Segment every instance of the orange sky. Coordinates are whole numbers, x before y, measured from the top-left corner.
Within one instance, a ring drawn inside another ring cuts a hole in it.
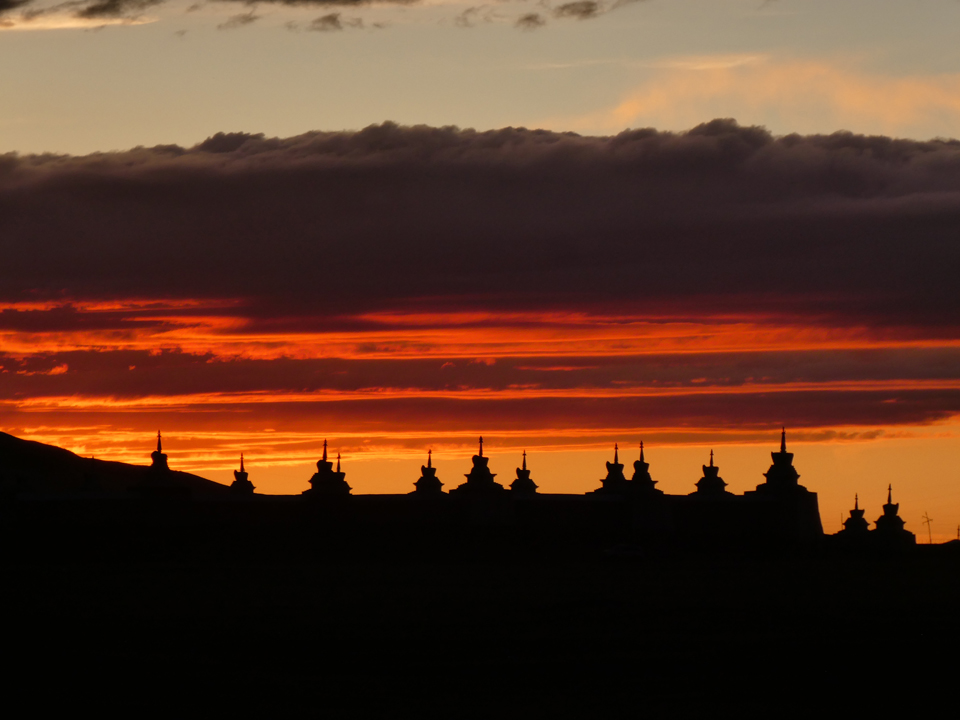
[[[263,493],[298,492],[305,488],[324,437],[341,453],[354,492],[406,492],[430,447],[448,490],[465,471],[478,434],[485,435],[493,468],[509,483],[520,452],[527,448],[542,492],[581,492],[595,488],[613,443],[620,442],[628,463],[639,440],[645,441],[655,478],[667,492],[689,493],[710,448],[716,448],[723,475],[737,493],[759,484],[784,423],[805,484],[820,495],[825,529],[834,532],[857,491],[877,513],[885,484],[893,483],[910,528],[917,532],[923,510],[936,519],[936,536],[946,540],[960,520],[954,461],[960,450],[958,340],[858,327],[821,327],[768,316],[665,317],[591,316],[581,313],[430,313],[364,315],[340,320],[354,330],[267,331],[235,301],[142,301],[10,304],[1,309],[3,347],[0,419],[5,431],[102,458],[145,464],[156,428],[162,429],[172,466],[226,482],[243,451],[253,480]]]

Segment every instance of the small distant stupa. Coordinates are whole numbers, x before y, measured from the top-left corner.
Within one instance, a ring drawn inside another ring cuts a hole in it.
[[[649,463],[645,462],[644,451],[644,445],[641,440],[640,447],[640,459],[633,462],[634,473],[630,481],[630,488],[635,495],[663,495],[663,491],[656,488],[656,481],[652,480],[649,470]]]
[[[850,517],[844,521],[842,530],[838,532],[838,536],[853,539],[865,539],[869,536],[868,522],[864,517],[865,510],[859,508],[858,495],[855,494],[855,505],[854,509],[850,510]]]
[[[413,494],[422,495],[435,495],[442,494],[442,482],[436,477],[436,469],[432,465],[432,449],[428,451],[428,462],[426,466],[421,466],[421,477],[414,483],[415,487]]]
[[[162,452],[162,443],[161,434],[158,430],[157,437],[157,449],[151,453],[151,465],[138,483],[130,491],[143,497],[158,498],[183,498],[190,495],[190,489],[179,482],[177,478],[178,474],[169,469],[167,455]]]
[[[883,505],[883,515],[876,520],[872,534],[876,540],[882,544],[895,545],[915,545],[916,541],[915,535],[904,528],[905,521],[898,516],[899,504],[892,503],[892,485],[888,485],[888,494],[887,503]]]
[[[513,493],[520,495],[529,494],[536,494],[538,486],[530,477],[530,471],[527,467],[526,456],[526,451],[524,450],[522,458],[522,467],[516,469],[517,477],[511,484],[510,489]]]
[[[607,476],[600,480],[603,486],[591,492],[599,494],[609,494],[624,495],[628,490],[628,482],[623,472],[624,465],[619,462],[618,451],[618,444],[615,443],[615,452],[613,462],[606,462]]]
[[[714,465],[714,453],[711,449],[710,456],[710,462],[708,466],[702,466],[703,472],[703,477],[696,483],[697,489],[693,494],[698,496],[711,497],[725,497],[731,495],[726,489],[726,483],[719,475],[719,467]]]
[[[310,479],[311,488],[303,492],[303,495],[310,497],[344,497],[350,495],[351,489],[345,480],[345,473],[340,471],[340,456],[338,452],[336,471],[332,470],[332,462],[327,460],[328,450],[327,440],[324,440],[322,460],[317,461],[317,471]]]
[[[151,466],[151,470],[156,471],[169,471],[167,455],[162,452],[161,432],[158,429],[157,438],[157,448],[151,455],[152,462]]]
[[[464,495],[479,494],[489,494],[500,493],[506,489],[494,480],[495,474],[488,469],[488,458],[483,456],[483,437],[479,438],[479,453],[472,457],[473,466],[470,473],[465,475],[467,482],[450,491],[450,494]]]
[[[238,495],[252,495],[254,491],[254,487],[248,478],[248,473],[245,471],[243,454],[241,452],[240,461],[240,469],[234,472],[235,481],[230,485],[231,491]]]

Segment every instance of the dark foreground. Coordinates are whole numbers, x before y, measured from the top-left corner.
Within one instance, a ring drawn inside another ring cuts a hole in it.
[[[683,549],[513,536],[501,528],[469,528],[440,537],[380,532],[346,537],[336,526],[306,526],[284,533],[276,527],[225,536],[182,527],[92,528],[60,521],[57,528],[8,517],[3,534],[5,693],[25,696],[37,708],[53,703],[82,707],[120,706],[136,713],[156,706],[183,712],[235,708],[273,714],[352,715],[546,716],[554,714],[651,717],[823,714],[903,703],[912,708],[955,688],[960,627],[960,552],[953,546],[920,547],[901,554],[848,555],[823,550]]]

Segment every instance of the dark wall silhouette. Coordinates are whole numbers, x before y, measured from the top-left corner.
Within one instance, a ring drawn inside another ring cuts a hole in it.
[[[171,469],[160,434],[148,468],[81,458],[68,451],[0,434],[0,502],[20,513],[28,506],[39,512],[53,512],[53,501],[76,503],[75,514],[126,512],[129,502],[194,501],[194,517],[219,522],[250,522],[256,517],[267,523],[285,516],[291,522],[324,523],[332,527],[396,527],[407,533],[442,527],[441,535],[478,527],[508,527],[556,536],[590,537],[603,542],[638,541],[705,544],[817,544],[823,537],[817,495],[801,485],[783,430],[779,451],[771,452],[772,464],[755,490],[736,495],[728,491],[712,455],[690,495],[666,495],[657,488],[642,443],[631,480],[625,478],[617,444],[599,488],[581,495],[539,493],[524,455],[509,490],[496,481],[481,441],[464,483],[446,493],[432,463],[432,449],[409,495],[353,495],[338,453],[336,465],[328,459],[327,441],[308,489],[300,496],[258,496],[245,468],[243,455],[230,487]],[[898,548],[915,546],[915,536],[905,528],[890,487],[884,510],[871,531],[858,497],[843,530],[831,539],[838,548]],[[242,500],[246,510],[231,502]]]

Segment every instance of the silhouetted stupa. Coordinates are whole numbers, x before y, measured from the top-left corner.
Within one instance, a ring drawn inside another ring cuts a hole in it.
[[[626,494],[628,487],[628,482],[623,472],[624,465],[619,463],[618,452],[618,445],[615,443],[615,453],[613,462],[606,462],[607,476],[601,480],[602,486],[591,492],[599,494],[616,494],[621,495]]]
[[[442,482],[436,477],[436,469],[432,467],[432,450],[428,450],[428,462],[426,466],[421,466],[421,477],[414,483],[415,487],[413,493],[421,495],[433,495],[442,494]]]
[[[340,471],[340,456],[338,452],[336,471],[332,470],[332,463],[327,460],[327,441],[324,439],[323,454],[322,459],[317,462],[317,472],[310,479],[311,488],[303,492],[303,495],[314,497],[330,497],[347,496],[352,490],[345,480],[345,473]]]
[[[663,495],[663,491],[656,488],[656,481],[653,481],[649,471],[649,463],[646,462],[644,456],[644,446],[642,441],[640,444],[640,458],[633,463],[634,469],[634,473],[630,481],[630,487],[634,494],[643,495]]]
[[[773,463],[764,475],[766,481],[758,485],[754,491],[745,491],[744,496],[752,502],[761,502],[766,508],[760,531],[765,534],[777,534],[783,539],[811,541],[822,536],[823,532],[819,514],[817,495],[798,483],[799,475],[793,465],[794,454],[787,452],[785,427],[781,430],[780,451],[770,453]]]
[[[243,455],[241,452],[240,465],[240,469],[233,473],[235,478],[234,482],[230,485],[230,489],[236,494],[241,495],[249,495],[253,494],[255,488],[249,480],[248,475],[244,468],[244,462]]]
[[[714,454],[711,449],[710,456],[710,464],[707,466],[702,466],[703,472],[703,477],[696,482],[697,489],[694,494],[707,497],[722,497],[731,495],[725,488],[727,484],[719,475],[719,467],[714,465]]]
[[[152,462],[151,469],[155,471],[169,471],[167,455],[162,452],[161,434],[158,430],[157,439],[157,449],[151,455]]]
[[[450,491],[450,494],[464,495],[498,493],[506,489],[494,481],[495,474],[491,473],[488,467],[488,458],[483,456],[483,437],[479,438],[479,454],[472,457],[473,466],[470,473],[465,475],[467,482]]]
[[[899,504],[892,503],[892,485],[888,485],[888,494],[887,503],[883,505],[883,515],[875,521],[875,529],[871,532],[880,544],[902,544],[913,545],[916,541],[915,535],[904,528],[905,521],[898,516]]]
[[[139,483],[130,489],[135,493],[144,497],[159,498],[183,498],[190,494],[189,489],[177,484],[174,478],[175,474],[169,469],[167,455],[162,452],[162,444],[161,435],[158,430],[157,439],[157,449],[151,453],[152,464]]]
[[[530,470],[527,469],[526,458],[526,452],[524,449],[522,461],[522,467],[516,469],[517,477],[511,484],[510,490],[517,494],[536,494],[538,485],[530,478]]]
[[[850,517],[844,521],[842,530],[838,532],[838,536],[850,539],[866,539],[869,535],[868,521],[864,517],[865,510],[859,508],[858,495],[855,495],[855,505],[854,509],[850,510]]]
[[[804,493],[808,492],[806,488],[800,485],[798,481],[800,476],[793,466],[793,454],[786,451],[785,427],[782,430],[780,451],[771,453],[773,463],[769,469],[764,475],[767,481],[757,486],[756,492],[763,494],[779,494],[783,495],[800,492]]]

